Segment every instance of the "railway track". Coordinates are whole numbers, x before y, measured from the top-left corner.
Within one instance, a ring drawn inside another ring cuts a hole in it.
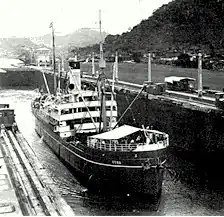
[[[23,215],[44,215],[48,216],[52,215],[57,216],[66,215],[70,215],[74,216],[74,214],[70,207],[66,204],[64,200],[56,195],[52,188],[47,185],[47,182],[51,182],[50,177],[47,176],[42,166],[35,157],[35,155],[28,143],[24,139],[20,132],[14,133],[10,130],[5,129],[2,134],[3,134],[4,143],[2,143],[2,147],[7,158],[7,163],[10,174],[20,206]]]
[[[141,93],[146,94],[147,94],[147,97],[151,99],[155,99],[166,100],[171,101],[178,104],[183,104],[188,107],[190,108],[197,107],[201,108],[202,110],[207,109],[218,110],[220,109],[216,107],[215,102],[215,98],[204,96],[201,98],[194,94],[191,94],[182,92],[166,90],[166,92],[165,93],[161,95],[157,95],[149,94],[144,91]],[[133,93],[138,94],[141,89],[142,89],[143,85],[126,82],[122,81],[117,81],[119,82],[115,82],[114,86],[117,90],[121,90],[121,89],[132,92]],[[97,78],[92,77],[88,75],[84,75],[82,79],[83,81],[90,82],[90,83],[97,82]],[[111,86],[113,80],[109,79],[108,78],[108,80]],[[107,84],[106,82],[106,86],[109,86],[108,82]]]

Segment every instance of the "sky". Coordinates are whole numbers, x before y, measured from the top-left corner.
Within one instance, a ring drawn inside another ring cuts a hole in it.
[[[172,0],[62,0],[0,0],[0,37],[9,37],[13,36],[22,37],[32,37],[44,35],[50,33],[49,25],[52,21],[54,24],[56,35],[63,35],[74,31],[81,28],[86,28],[99,29],[99,9],[101,9],[102,30],[112,34],[121,34],[139,23],[143,19],[147,19],[153,12],[155,10],[164,4],[166,4]]]

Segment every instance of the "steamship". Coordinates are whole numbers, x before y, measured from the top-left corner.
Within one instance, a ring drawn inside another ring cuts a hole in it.
[[[96,86],[92,89],[82,85],[80,73],[80,62],[76,59],[70,59],[68,63],[69,67],[67,89],[63,91],[59,91],[52,94],[44,94],[33,100],[31,107],[35,118],[35,129],[38,134],[60,159],[86,178],[87,182],[87,187],[92,190],[111,189],[112,191],[116,189],[123,192],[159,196],[161,192],[166,159],[167,148],[169,145],[169,136],[165,133],[144,127],[140,128],[128,125],[117,126],[119,125],[116,97],[114,90],[114,74],[111,91],[107,89],[105,84],[107,80],[103,72],[103,68],[105,68],[105,61],[103,55],[102,43],[100,43],[100,59],[99,63],[101,70]]]
[[[166,160],[166,151],[169,144],[169,139],[167,134],[157,131],[145,128],[139,128],[127,125],[117,127],[117,107],[114,92],[106,92],[101,83],[96,89],[92,90],[84,89],[81,84],[80,71],[80,63],[73,60],[69,62],[70,69],[69,83],[67,93],[58,93],[55,95],[43,94],[32,102],[32,110],[35,117],[35,129],[38,134],[55,153],[61,159],[77,171],[84,175],[88,180],[88,186],[95,186],[102,187],[110,184],[120,186],[121,189],[127,192],[141,193],[153,195],[157,195],[161,192],[164,170],[163,165]]]

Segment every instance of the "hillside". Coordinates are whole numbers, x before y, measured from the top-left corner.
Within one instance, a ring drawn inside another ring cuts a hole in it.
[[[36,44],[32,42],[29,38],[23,38],[11,37],[9,38],[1,38],[0,41],[0,51],[4,51],[10,53],[14,53],[16,49],[27,48],[27,49],[32,48],[36,48],[37,46]]]
[[[55,35],[55,42],[56,46],[63,46],[61,47],[72,45],[70,46],[78,47],[82,47],[99,43],[100,39],[100,35],[99,31],[92,30],[88,28],[82,28],[70,34],[60,36],[56,34]],[[47,34],[38,38],[40,40],[46,45],[51,45],[51,41],[52,37],[51,34]],[[107,33],[103,32],[103,36],[106,37]]]
[[[33,42],[28,38],[21,38],[15,37],[12,37],[8,38],[1,38],[0,41],[0,57],[18,58],[18,59],[22,60],[26,63],[28,63],[30,58],[31,58],[31,52],[32,50],[37,48],[38,46],[37,44]]]
[[[105,40],[105,50],[112,53],[116,51],[127,53],[138,52],[144,53],[151,52],[167,53],[169,51],[178,51],[183,52],[184,50],[188,52],[196,52],[201,49],[204,52],[213,53],[213,52],[222,50],[224,47],[224,4],[224,0],[174,0],[156,10],[150,17],[134,27],[130,32],[123,33],[122,35],[108,35]]]
[[[25,51],[25,53],[27,53],[34,49],[41,47],[51,47],[51,43],[52,37],[50,33],[46,35],[34,38],[21,38],[17,37],[3,38],[0,39],[0,56],[16,57],[16,58],[22,55],[23,56]],[[68,46],[72,49],[76,47],[82,47],[92,45],[100,42],[100,35],[99,31],[92,30],[88,28],[84,28],[79,30],[78,30],[70,34],[59,36],[55,33],[55,39],[56,49],[68,50]],[[107,33],[103,32],[103,37],[106,37]]]

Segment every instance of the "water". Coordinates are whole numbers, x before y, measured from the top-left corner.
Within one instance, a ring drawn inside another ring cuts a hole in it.
[[[67,202],[73,209],[76,215],[224,215],[224,208],[223,191],[216,192],[205,188],[198,180],[197,176],[194,174],[195,169],[193,165],[186,161],[178,159],[174,156],[170,156],[170,167],[175,166],[176,173],[166,173],[163,185],[163,190],[160,203],[157,211],[155,211],[155,206],[150,203],[152,202],[137,202],[131,197],[122,197],[118,195],[110,196],[84,197],[79,194],[84,188],[72,174],[59,160],[37,134],[34,129],[34,118],[31,112],[30,104],[32,99],[38,94],[33,91],[21,90],[0,90],[0,103],[10,103],[11,108],[15,108],[16,120],[20,130],[32,147],[40,161],[44,166],[52,178],[56,187]]]

